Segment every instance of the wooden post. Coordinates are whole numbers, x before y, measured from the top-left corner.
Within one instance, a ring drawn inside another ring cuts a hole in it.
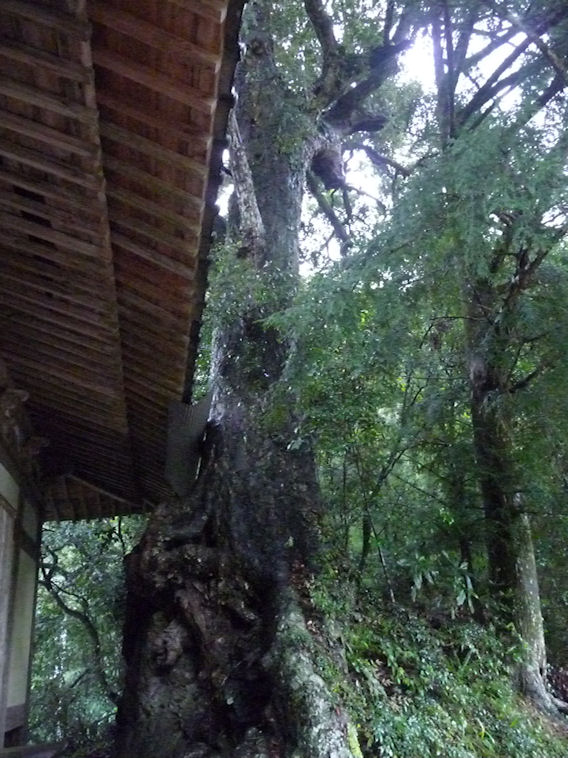
[[[13,488],[11,478],[6,469],[0,463],[0,747],[4,746],[4,736],[6,729],[7,690],[8,668],[8,641],[10,602],[12,593],[14,526],[15,510],[7,498]]]

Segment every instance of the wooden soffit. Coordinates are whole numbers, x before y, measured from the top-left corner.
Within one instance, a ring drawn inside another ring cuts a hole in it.
[[[237,38],[242,0],[0,0],[0,352],[16,385],[29,393],[28,409],[37,433],[49,439],[45,473],[54,479],[48,494],[50,518],[88,517],[139,509],[170,494],[164,479],[168,403],[189,396],[205,285],[205,265],[214,215],[232,78],[238,53]]]

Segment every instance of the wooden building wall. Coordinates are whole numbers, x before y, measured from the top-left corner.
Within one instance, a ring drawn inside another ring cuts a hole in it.
[[[0,741],[0,747],[21,744],[25,739],[25,726],[27,719],[31,648],[38,564],[40,528],[40,518],[37,509],[24,493],[25,488],[16,479],[17,473],[7,467],[12,462],[0,459]]]

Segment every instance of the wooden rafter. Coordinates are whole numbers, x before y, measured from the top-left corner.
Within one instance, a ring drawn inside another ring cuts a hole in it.
[[[116,0],[84,0],[73,14],[68,4],[35,0],[1,0],[0,5],[0,230],[0,351],[16,383],[30,393],[29,409],[38,433],[51,439],[50,455],[60,456],[76,475],[56,478],[45,497],[50,518],[84,518],[142,509],[142,502],[155,502],[169,492],[164,476],[168,404],[184,394],[194,353],[194,337],[203,299],[204,262],[214,210],[211,165],[219,169],[234,63],[237,57],[236,35],[242,0],[151,0],[139,5]]]

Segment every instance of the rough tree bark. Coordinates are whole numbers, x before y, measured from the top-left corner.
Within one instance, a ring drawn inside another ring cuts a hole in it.
[[[473,438],[486,523],[489,573],[495,598],[501,603],[512,621],[523,645],[522,657],[518,672],[520,689],[537,707],[553,716],[567,709],[566,704],[552,696],[546,682],[546,650],[537,571],[529,517],[526,511],[523,495],[524,485],[522,476],[515,464],[511,424],[506,411],[506,398],[515,390],[510,381],[511,372],[505,357],[510,350],[506,331],[495,324],[494,316],[501,302],[495,287],[483,279],[472,287],[467,328]]]
[[[314,664],[317,641],[308,633],[301,588],[317,554],[318,491],[310,451],[290,449],[293,419],[287,417],[276,429],[265,421],[273,387],[280,377],[289,349],[261,320],[269,312],[250,298],[233,320],[219,329],[212,373],[214,396],[207,437],[209,451],[191,495],[183,501],[166,503],[155,512],[143,540],[128,562],[128,606],[124,648],[127,666],[125,689],[118,720],[118,756],[125,758],[166,755],[170,758],[256,757],[348,758],[358,751],[346,714],[334,700]],[[246,257],[268,288],[278,279],[281,294],[271,300],[273,309],[285,306],[297,279],[300,218],[305,170],[310,164],[323,181],[341,182],[341,161],[329,165],[322,161],[325,151],[337,150],[341,136],[356,131],[363,99],[379,87],[393,67],[371,68],[368,56],[360,56],[358,93],[348,87],[355,74],[344,71],[344,60],[333,35],[332,23],[318,0],[306,0],[306,9],[322,48],[323,67],[312,97],[305,99],[288,91],[275,65],[270,25],[273,3],[262,0],[247,5],[243,57],[236,79],[239,100],[230,127],[231,167],[235,187],[237,228],[228,230],[239,257]]]

